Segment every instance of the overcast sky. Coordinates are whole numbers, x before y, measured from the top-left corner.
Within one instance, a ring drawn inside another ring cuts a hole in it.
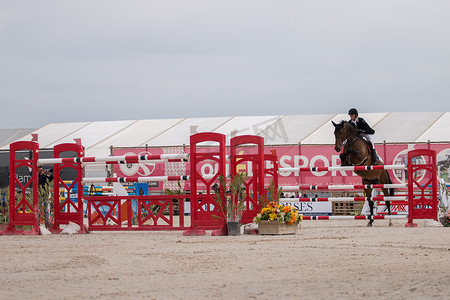
[[[357,107],[360,112],[421,111],[450,111],[450,1],[382,0],[375,1],[303,0],[283,1],[249,0],[168,0],[22,1],[0,0],[0,89],[1,109],[0,128],[38,128],[49,123],[62,122],[254,115],[283,115],[333,113],[346,113],[350,107]]]

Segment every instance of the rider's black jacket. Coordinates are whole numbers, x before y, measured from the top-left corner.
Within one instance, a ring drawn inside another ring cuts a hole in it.
[[[356,123],[356,127],[355,125],[355,123],[351,120],[348,121],[354,126],[358,129],[356,130],[361,133],[370,134],[374,134],[375,132],[375,130],[371,128],[363,118],[359,117],[357,117],[355,121]]]

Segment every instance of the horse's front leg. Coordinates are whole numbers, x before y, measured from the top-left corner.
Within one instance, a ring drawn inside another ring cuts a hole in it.
[[[350,163],[349,163],[348,159],[348,155],[344,152],[343,152],[339,155],[341,162],[341,166],[349,166],[352,164]]]
[[[369,204],[370,213],[369,218],[369,224],[368,222],[367,227],[371,227],[374,220],[373,221],[373,217],[374,201],[372,200],[367,200]],[[372,191],[372,189],[364,189],[365,197],[371,197]],[[363,180],[363,184],[365,184],[364,182]]]
[[[388,212],[388,215],[391,215],[391,202],[389,201],[385,201]],[[389,189],[383,189],[383,193],[385,196],[386,197],[390,195],[389,191],[387,190]],[[392,219],[389,219],[389,226],[393,226],[393,224]]]
[[[388,215],[391,215],[391,205],[390,201],[385,201],[388,211]],[[389,226],[393,226],[393,224],[392,219],[389,219]]]

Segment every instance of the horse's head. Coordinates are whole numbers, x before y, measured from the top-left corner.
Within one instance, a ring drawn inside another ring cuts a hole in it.
[[[345,125],[345,121],[341,121],[341,122],[337,124],[332,121],[333,126],[334,124],[335,129],[334,133],[335,137],[335,147],[334,147],[337,152],[340,152],[344,141],[347,137],[344,126]]]

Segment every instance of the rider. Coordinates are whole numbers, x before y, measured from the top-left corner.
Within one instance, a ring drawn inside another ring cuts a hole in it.
[[[351,117],[350,118],[349,122],[356,127],[357,130],[360,134],[364,138],[371,143],[372,149],[372,158],[375,163],[378,159],[374,145],[373,137],[375,132],[375,130],[371,128],[368,124],[363,118],[359,117],[358,118],[358,113],[357,109],[353,108],[351,108],[347,114]]]

